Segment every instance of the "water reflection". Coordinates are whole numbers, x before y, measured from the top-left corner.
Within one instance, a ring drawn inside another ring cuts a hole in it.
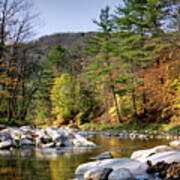
[[[151,140],[147,141],[135,140],[120,139],[116,137],[112,137],[108,138],[104,136],[97,136],[93,141],[100,146],[92,149],[91,148],[69,149],[70,148],[64,149],[53,149],[39,150],[27,149],[27,148],[14,151],[0,151],[0,179],[3,180],[64,180],[68,180],[73,178],[75,169],[79,164],[84,163],[90,161],[90,158],[98,155],[106,151],[111,151],[114,157],[129,157],[133,151],[141,149],[151,148],[152,147],[163,144],[167,144],[167,140]]]

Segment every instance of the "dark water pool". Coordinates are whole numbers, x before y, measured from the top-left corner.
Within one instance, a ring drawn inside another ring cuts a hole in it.
[[[120,139],[117,137],[112,137],[108,138],[104,136],[100,136],[98,135],[92,140],[97,144],[101,146],[93,149],[84,149],[66,150],[63,152],[60,151],[58,154],[54,152],[42,153],[32,150],[28,149],[20,151],[20,150],[9,153],[10,152],[3,152],[3,156],[0,156],[0,180],[69,180],[74,178],[74,172],[78,165],[90,161],[90,158],[98,155],[106,151],[112,151],[113,157],[130,157],[131,153],[136,150],[144,149],[153,147],[159,145],[166,144],[169,142],[166,140],[150,140],[146,141],[138,140]]]

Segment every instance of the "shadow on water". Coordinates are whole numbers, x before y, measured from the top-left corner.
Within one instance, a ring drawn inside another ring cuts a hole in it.
[[[106,151],[111,151],[114,157],[130,157],[133,151],[143,149],[150,148],[159,145],[166,144],[169,142],[166,140],[150,140],[146,141],[138,140],[120,139],[117,137],[112,137],[108,138],[104,136],[99,136],[99,135],[92,139],[95,143],[99,145],[97,148],[87,149],[82,148],[80,149],[71,149],[61,150],[57,151],[52,149],[47,151],[35,151],[32,149],[28,149],[13,151],[14,152],[3,151],[2,155],[0,157],[0,180],[68,180],[74,178],[74,172],[78,165],[90,161],[90,158],[98,155]]]

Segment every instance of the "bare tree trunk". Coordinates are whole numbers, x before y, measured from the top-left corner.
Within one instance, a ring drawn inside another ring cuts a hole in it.
[[[119,123],[122,123],[122,121],[120,117],[122,117],[120,115],[120,111],[119,110],[117,98],[115,92],[115,88],[113,84],[111,87],[111,89],[113,94],[114,104],[115,102],[116,115]]]
[[[137,111],[136,100],[136,95],[135,88],[133,87],[131,91],[132,97],[132,102],[135,115],[136,116],[137,115]],[[134,74],[133,61],[131,58],[131,66],[130,70],[131,68],[131,73]],[[133,78],[132,76],[131,81],[131,82],[134,87],[134,76]]]

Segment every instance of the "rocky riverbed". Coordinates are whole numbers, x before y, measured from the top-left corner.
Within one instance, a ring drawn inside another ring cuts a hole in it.
[[[114,159],[110,156],[106,156],[109,154],[107,152],[102,154],[97,157],[96,161],[91,162],[80,165],[76,170],[75,174],[77,180],[176,180],[180,179],[180,150],[179,152],[180,144],[180,140],[170,142],[168,145],[163,145],[148,149],[136,151],[132,154],[130,158],[126,158]],[[101,156],[103,160],[99,160]],[[107,158],[104,161],[103,157]]]
[[[158,131],[83,131],[76,129],[52,127],[42,128],[34,128],[30,126],[16,127],[9,127],[0,125],[0,156],[2,161],[10,161],[11,157],[16,158],[18,162],[21,161],[18,157],[34,158],[38,158],[35,162],[40,160],[51,162],[51,160],[58,163],[58,159],[62,158],[64,163],[63,168],[67,168],[65,161],[70,161],[72,158],[68,171],[70,171],[69,176],[64,174],[59,168],[56,171],[60,173],[59,179],[66,180],[70,177],[72,178],[76,167],[76,179],[95,180],[117,180],[125,179],[148,180],[158,180],[164,178],[175,178],[171,175],[176,174],[176,178],[177,178],[179,164],[174,162],[180,162],[180,153],[178,148],[180,147],[179,132],[173,131],[174,132]],[[176,173],[171,170],[176,168]],[[129,158],[118,158],[120,157],[131,157]],[[72,164],[75,159],[76,163]],[[169,142],[170,144],[164,145]]]
[[[79,134],[85,137],[92,137],[92,135],[102,135],[108,137],[118,137],[120,139],[126,139],[135,140],[137,139],[142,140],[159,139],[175,140],[180,139],[180,131],[166,131],[148,130],[139,130],[141,131],[133,130],[110,130],[106,131],[78,131],[78,135]]]
[[[28,126],[24,126],[19,128],[15,127],[9,127],[1,126],[0,135],[0,149],[8,149],[32,147],[37,148],[44,149],[51,148],[78,147],[95,147],[96,145],[92,142],[89,141],[84,137],[76,133],[72,130],[68,128],[48,127],[44,129],[40,128],[35,128]]]

